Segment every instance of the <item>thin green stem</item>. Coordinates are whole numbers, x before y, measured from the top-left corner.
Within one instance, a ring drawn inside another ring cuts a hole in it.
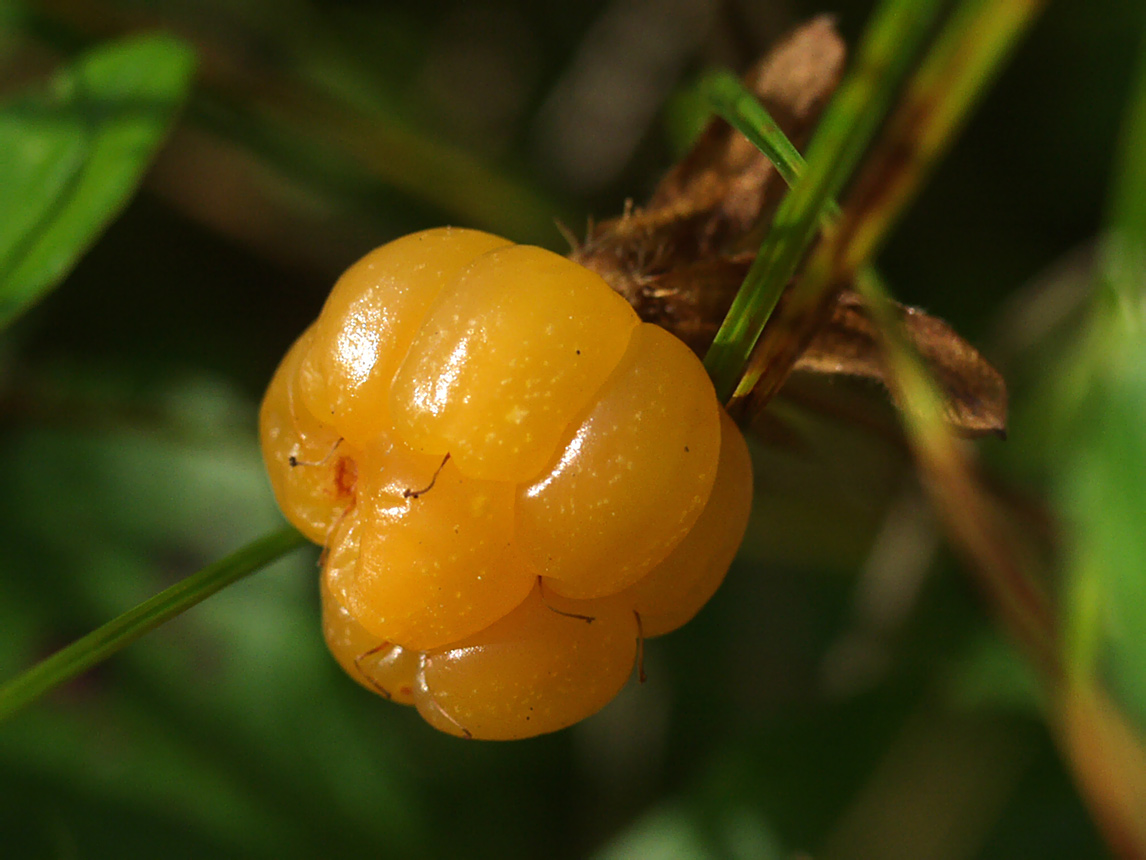
[[[862,261],[874,257],[897,220],[952,142],[968,115],[1040,9],[1043,0],[962,0],[911,81],[857,182],[854,204],[848,206],[850,219],[857,223],[848,228],[847,253],[841,263],[853,272]],[[810,259],[807,272],[814,272],[820,260]],[[817,249],[816,255],[827,262],[828,249]]]
[[[839,192],[863,154],[944,5],[943,0],[883,0],[866,32],[853,71],[846,77],[826,111],[809,148],[808,169],[784,199],[754,263],[704,361],[722,400],[728,400],[735,390],[755,346],[782,293],[819,229],[825,207]]]
[[[890,230],[951,141],[970,110],[1042,4],[1037,0],[963,0],[915,73],[879,141],[857,179],[837,229],[828,230],[808,258],[797,286],[774,324],[788,335],[763,344],[741,379],[734,396],[741,397],[754,390],[764,402],[779,388],[803,345],[808,326],[816,323],[818,312],[833,293],[853,280],[861,266],[875,255]],[[809,177],[814,166],[809,156]]]
[[[740,79],[726,71],[714,72],[708,82],[710,104],[717,113],[752,143],[766,156],[789,186],[794,186],[806,170],[806,162],[772,116]],[[826,202],[821,219],[821,227],[831,223],[840,215],[840,207],[833,198]]]
[[[287,528],[259,539],[189,576],[67,646],[0,686],[0,720],[7,718],[51,690],[76,677],[114,654],[137,639],[227,586],[260,569],[307,542],[294,528]]]
[[[1014,517],[985,486],[976,471],[973,460],[960,447],[945,419],[944,397],[908,339],[884,285],[866,266],[854,281],[876,326],[889,370],[888,384],[904,407],[901,416],[921,479],[955,544],[971,563],[971,568],[1009,630],[1047,680],[1056,681],[1061,671],[1055,616],[1048,595],[1040,583],[1040,563],[1029,538],[1014,523]]]
[[[727,71],[720,71],[712,74],[706,82],[709,102],[715,112],[742,134],[766,156],[789,186],[794,186],[807,168],[803,157],[787,137],[774,118],[739,78]],[[835,199],[829,199],[824,206],[820,222],[821,229],[826,229],[838,220],[841,210]],[[873,267],[866,266],[861,269],[860,278],[886,292],[886,285],[882,277]]]
[[[803,157],[787,137],[773,117],[738,77],[726,70],[719,70],[708,76],[703,85],[706,99],[711,109],[743,135],[769,159],[789,186],[794,185],[803,171],[805,164]]]
[[[710,104],[715,112],[742,134],[766,156],[789,186],[794,186],[806,169],[806,161],[787,137],[774,118],[739,78],[727,71],[720,71],[712,74],[706,83]],[[863,266],[858,278],[887,294],[887,286],[882,276],[872,266]],[[820,226],[825,229],[837,221],[841,213],[838,201],[829,198],[822,212]]]
[[[1058,676],[1053,612],[1034,575],[1036,564],[1018,536],[999,527],[1009,519],[981,484],[955,442],[946,421],[943,397],[905,336],[884,283],[873,267],[864,263],[855,269],[855,283],[879,329],[890,369],[888,382],[904,407],[903,418],[923,476],[952,533],[983,574],[981,581],[1013,632],[1035,662],[1051,678]],[[984,27],[982,0],[970,0],[960,9],[947,32],[964,37],[945,36],[936,51],[943,62],[926,61],[908,93],[928,92],[947,101],[933,110],[948,135],[970,102],[972,87],[949,77],[955,55],[975,57],[973,52],[955,50]],[[739,81],[729,76],[718,81],[720,98],[712,100],[720,115],[756,144],[790,184],[799,179],[806,166],[767,111]],[[928,156],[901,162],[906,179],[917,181],[939,149],[934,134],[935,120],[913,126],[931,145],[923,145]],[[832,241],[842,242],[854,236],[854,220],[837,230],[840,208],[830,199],[824,207],[821,225]],[[996,45],[987,55],[999,60],[999,44],[1012,44],[1022,19],[1004,16],[1011,26],[992,32]],[[911,152],[911,126],[892,121],[903,137],[882,142],[880,151]],[[903,189],[903,174],[891,174],[892,186]],[[981,82],[986,74],[972,61],[968,66]],[[895,213],[876,209],[888,219]],[[841,258],[858,259],[848,252]]]

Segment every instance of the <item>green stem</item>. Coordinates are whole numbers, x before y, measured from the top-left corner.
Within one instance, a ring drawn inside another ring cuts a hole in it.
[[[883,0],[866,32],[853,71],[846,77],[829,106],[810,145],[806,171],[780,205],[764,243],[704,361],[722,401],[727,401],[736,389],[754,347],[805,252],[818,233],[825,206],[838,194],[865,150],[945,3],[941,0]]]
[[[952,138],[968,112],[1041,5],[1041,0],[961,0],[926,57],[918,66],[882,136],[854,184],[846,215],[836,228],[824,230],[824,239],[810,253],[798,283],[776,319],[755,319],[761,330],[765,321],[783,335],[769,339],[740,366],[740,381],[729,400],[733,401],[752,392],[760,402],[767,402],[784,380],[833,291],[852,280],[861,266],[875,254],[888,230]],[[845,93],[846,81],[835,101],[844,103],[838,112],[830,108],[825,120],[842,123],[824,147],[816,147],[819,131],[809,152],[807,171],[783,203],[798,197],[804,187],[814,182],[823,190],[836,157],[850,165],[860,138],[866,143],[874,129],[856,93]],[[768,252],[771,271],[766,283],[774,305],[813,236],[805,232],[809,210],[805,202],[793,236],[784,236],[783,204],[760,254]],[[827,200],[816,196],[819,216],[827,209]],[[867,85],[881,90],[888,82],[884,79]],[[817,168],[817,160],[827,158],[829,166]],[[788,245],[799,241],[799,255]]]
[[[802,297],[813,297],[848,279],[864,261],[873,258],[899,217],[953,141],[956,134],[1041,7],[1043,0],[961,0],[924,61],[917,69],[855,182],[847,205],[849,223],[842,225],[841,235],[819,245],[810,256],[801,278]]]
[[[715,112],[742,134],[766,156],[789,187],[794,186],[805,171],[806,162],[769,112],[739,78],[727,71],[714,72],[706,83],[710,103]],[[826,229],[835,223],[842,213],[836,199],[828,199],[824,205],[820,220],[820,229]],[[871,265],[864,265],[856,278],[887,292],[886,284],[881,275]],[[742,289],[752,290],[751,268]]]
[[[710,105],[717,113],[758,148],[773,165],[789,187],[793,186],[804,173],[807,162],[787,137],[773,117],[739,78],[727,71],[713,73],[707,82]],[[821,218],[821,227],[832,224],[842,212],[834,198],[826,202]]]
[[[306,543],[306,539],[293,528],[287,528],[259,539],[189,576],[67,646],[0,686],[0,720],[7,718],[51,690],[76,677],[114,654],[137,639],[227,586],[258,570]]]
[[[1050,678],[1057,677],[1059,669],[1053,612],[1037,578],[1037,566],[1016,535],[999,527],[1010,519],[978,481],[946,425],[943,398],[904,335],[886,287],[872,265],[857,265],[854,280],[880,333],[891,371],[887,384],[898,392],[908,434],[922,471],[949,528],[983,573],[982,582],[1009,626],[1035,662]],[[899,174],[885,173],[899,193],[893,200],[902,207],[913,184],[918,183],[972,103],[976,90],[966,78],[982,87],[1035,9],[1014,1],[1001,10],[994,0],[969,0],[962,5],[931,58],[925,62],[909,92],[909,105],[927,105],[933,109],[910,108],[914,123],[891,123],[900,135],[876,152],[923,152],[919,157],[902,163]],[[794,184],[805,171],[804,161],[769,114],[739,80],[728,74],[713,78],[713,108],[768,156],[787,183]],[[826,232],[838,223],[841,212],[834,200],[826,201],[820,223]],[[895,209],[880,207],[880,225],[884,230],[895,214]],[[922,132],[925,145],[914,147],[903,144]],[[855,233],[833,234],[831,241],[843,242]],[[868,257],[843,254],[843,258],[863,260]],[[878,239],[881,232],[869,232],[868,239]]]
[[[704,82],[705,95],[710,108],[743,135],[769,159],[789,186],[794,185],[804,169],[804,159],[787,137],[774,118],[737,76],[726,70],[719,70],[708,76]]]

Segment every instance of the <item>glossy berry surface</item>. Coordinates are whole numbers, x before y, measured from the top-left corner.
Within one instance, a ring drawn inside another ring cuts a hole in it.
[[[605,706],[630,676],[641,638],[666,633],[689,620],[716,590],[743,536],[751,503],[751,465],[742,435],[720,407],[699,360],[674,336],[645,322],[595,274],[556,254],[475,231],[443,228],[402,238],[368,254],[339,278],[318,319],[291,348],[272,380],[261,410],[261,443],[276,497],[290,522],[326,549],[322,580],[324,637],[336,659],[363,687],[416,708],[436,728],[466,737],[504,739],[542,734],[574,723]]]

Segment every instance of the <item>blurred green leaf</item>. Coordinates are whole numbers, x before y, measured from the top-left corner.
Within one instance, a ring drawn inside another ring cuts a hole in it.
[[[273,533],[204,568],[125,612],[0,686],[0,720],[23,708],[43,695],[104,661],[143,635],[162,625],[228,585],[259,570],[281,556],[305,543],[304,538],[291,528]]]
[[[1063,510],[1072,526],[1070,567],[1078,584],[1083,625],[1094,628],[1083,632],[1076,657],[1087,663],[1095,659],[1114,695],[1140,729],[1146,731],[1146,641],[1141,632],[1146,629],[1146,435],[1142,423],[1146,412],[1146,345],[1139,338],[1130,347],[1120,365],[1095,381],[1074,451],[1068,462],[1060,490]]]
[[[1065,384],[1058,389],[1059,408],[1066,421],[1058,446],[1063,469],[1057,485],[1058,502],[1069,527],[1068,572],[1072,586],[1071,667],[1082,676],[1101,673],[1114,696],[1140,730],[1146,731],[1146,641],[1140,633],[1146,626],[1146,428],[1146,246],[1146,92],[1146,52],[1140,58],[1137,82],[1129,107],[1098,275],[1101,288],[1093,297],[1092,317],[1078,348],[1068,355]]]
[[[1146,853],[1146,638],[1146,491],[1146,231],[1146,151],[1146,54],[1139,54],[1139,70],[1126,121],[1121,158],[1111,190],[1111,202],[1090,307],[1078,340],[1068,349],[1044,396],[1059,422],[1047,453],[1047,468],[1054,471],[1053,496],[1064,523],[1064,557],[1067,582],[1067,687],[1060,705],[1059,721],[1076,776],[1109,842],[1127,857]]]
[[[320,633],[314,554],[300,553],[234,586],[151,634],[143,643],[6,722],[0,736],[0,829],[12,837],[11,856],[55,856],[42,843],[57,826],[96,856],[146,856],[147,832],[166,856],[346,856],[385,842],[401,854],[424,837],[412,767],[397,735],[415,716],[358,691],[326,653]],[[0,671],[14,673],[67,639],[120,611],[248,537],[281,524],[253,436],[254,408],[217,379],[196,376],[182,387],[178,407],[140,417],[129,399],[75,396],[58,424],[7,434],[0,458],[0,626]],[[104,819],[119,822],[114,832],[105,832]],[[312,814],[315,796],[322,798],[320,814]]]
[[[6,323],[59,282],[132,195],[189,90],[193,66],[193,53],[180,42],[168,36],[145,36],[116,41],[86,55],[55,77],[45,91],[28,94],[0,108],[0,245],[0,324]]]
[[[786,855],[772,832],[762,823],[756,810],[740,806],[733,806],[725,811],[717,822],[703,822],[695,809],[683,804],[667,804],[642,817],[594,856],[594,860],[620,860],[637,857],[647,860],[706,860],[718,858],[732,858],[736,860],[778,860]]]
[[[1146,310],[1140,304],[1146,292],[1146,51],[1140,51],[1137,81],[1122,136],[1119,166],[1110,203],[1110,233],[1106,245],[1106,278],[1110,285],[1125,301],[1138,303],[1136,310],[1139,324]]]

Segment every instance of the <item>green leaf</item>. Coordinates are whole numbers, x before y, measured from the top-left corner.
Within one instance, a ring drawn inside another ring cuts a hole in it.
[[[867,27],[852,70],[835,93],[809,146],[806,171],[782,202],[746,279],[751,286],[738,294],[704,360],[722,401],[727,401],[737,390],[749,391],[753,383],[741,383],[741,376],[753,350],[782,293],[817,234],[824,214],[858,163],[944,5],[938,0],[883,0]]]
[[[1107,285],[1115,297],[1137,309],[1135,313],[1142,315],[1141,295],[1146,291],[1146,148],[1146,50],[1139,57],[1137,79],[1121,141],[1119,166],[1110,203],[1110,233],[1105,244],[1104,253]]]
[[[1070,527],[1069,569],[1073,580],[1073,666],[1086,673],[1097,670],[1140,729],[1146,730],[1146,641],[1141,634],[1146,627],[1146,435],[1142,423],[1146,412],[1146,342],[1137,337],[1110,357],[1111,363],[1092,377],[1090,393],[1077,417],[1072,449],[1066,459],[1059,489],[1060,503]]]
[[[625,858],[639,857],[648,860],[675,860],[680,857],[701,860],[724,857],[743,858],[747,860],[775,860],[789,855],[781,849],[775,836],[760,819],[759,810],[735,805],[724,811],[717,822],[702,821],[696,808],[678,802],[665,805],[646,814],[594,855],[594,860],[621,860]]]
[[[61,281],[125,204],[140,181],[190,87],[194,58],[189,48],[169,36],[145,36],[121,40],[95,49],[55,76],[46,89],[25,95],[0,108],[0,231],[0,325],[7,323]]]
[[[1089,327],[1068,360],[1058,406],[1067,419],[1059,443],[1062,472],[1057,488],[1060,507],[1068,526],[1068,572],[1070,579],[1070,665],[1077,676],[1099,675],[1137,729],[1146,733],[1146,621],[1146,327],[1146,208],[1142,201],[1146,185],[1146,51],[1140,57],[1137,81],[1130,101],[1114,183]]]

